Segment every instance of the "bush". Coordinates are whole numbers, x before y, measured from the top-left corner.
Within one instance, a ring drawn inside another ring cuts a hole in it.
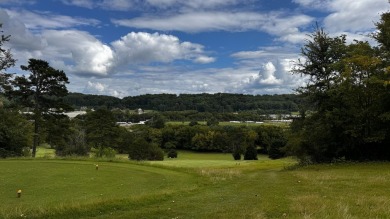
[[[156,145],[151,145],[151,147],[149,153],[149,157],[148,155],[147,160],[152,160],[150,161],[155,160],[164,160],[164,151]]]
[[[170,149],[167,153],[167,157],[170,158],[177,158],[178,153],[177,152],[176,150],[172,149]]]
[[[131,144],[129,148],[129,159],[134,160],[140,161],[143,160],[163,160],[164,158],[164,151],[156,145],[148,142],[144,138],[138,137]]]
[[[29,147],[32,143],[33,135],[32,131],[33,129],[32,124],[19,113],[20,112],[3,109],[0,108],[0,116],[1,120],[0,125],[0,157],[4,158],[9,157],[20,156],[24,154],[22,152],[24,147]]]
[[[189,126],[195,126],[200,124],[196,121],[190,121]]]
[[[233,155],[234,160],[241,160],[241,153],[237,152],[239,151],[234,151],[232,155]]]
[[[268,154],[269,158],[273,159],[277,159],[281,158],[285,156],[285,152],[282,150],[285,145],[286,145],[286,141],[283,139],[275,139],[272,143],[269,149]]]
[[[95,157],[99,157],[99,158],[103,157],[110,158],[114,158],[117,152],[112,148],[108,147],[99,147],[99,148],[94,150],[95,152]]]
[[[0,158],[4,158],[17,156],[17,154],[15,154],[15,152],[7,150],[3,148],[0,148]]]
[[[258,160],[257,156],[257,152],[255,147],[253,146],[249,146],[248,148],[247,146],[244,156],[244,160]]]
[[[31,148],[29,147],[23,147],[22,150],[22,156],[25,157],[31,157],[32,155]]]
[[[166,142],[164,145],[164,148],[169,150],[170,149],[175,149],[176,148],[176,144],[174,142],[168,141],[170,142]]]

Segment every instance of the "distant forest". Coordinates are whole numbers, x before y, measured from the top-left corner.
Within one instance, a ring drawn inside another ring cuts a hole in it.
[[[83,107],[89,108],[124,109],[136,109],[140,108],[144,110],[153,110],[162,112],[171,111],[188,111],[188,110],[200,112],[217,112],[224,113],[244,111],[256,111],[259,113],[288,113],[298,111],[298,106],[301,100],[300,96],[293,94],[269,95],[255,95],[233,94],[222,93],[210,94],[182,94],[178,95],[172,94],[149,94],[137,96],[130,96],[122,99],[110,96],[95,95],[76,93],[69,93],[63,100],[75,109],[79,109]]]

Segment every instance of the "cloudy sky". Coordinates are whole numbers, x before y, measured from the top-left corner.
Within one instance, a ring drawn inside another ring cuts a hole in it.
[[[143,0],[0,0],[0,21],[3,25],[4,34],[11,35],[11,41],[7,44],[18,61],[16,67],[7,71],[22,74],[19,65],[26,65],[29,58],[33,58],[46,60],[54,67],[65,71],[71,81],[67,88],[72,92],[110,95],[120,97],[152,93],[220,93],[270,94],[292,93],[305,79],[289,73],[294,61],[298,59],[300,48],[317,23],[333,36],[347,33],[349,41],[355,39],[373,41],[366,36],[375,31],[375,23],[379,20],[380,14],[389,10],[390,6],[387,0]]]

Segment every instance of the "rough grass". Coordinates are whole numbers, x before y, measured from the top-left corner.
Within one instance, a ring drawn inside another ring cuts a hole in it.
[[[296,163],[293,159],[270,160],[262,156],[258,161],[233,161],[230,154],[214,154],[179,152],[179,159],[154,162],[144,162],[138,163],[126,161],[100,162],[98,172],[95,168],[96,162],[71,160],[0,160],[0,167],[0,218],[90,218],[390,218],[390,163],[349,163],[333,165],[318,165],[296,168],[285,168]],[[15,197],[17,189],[23,189],[22,198]]]

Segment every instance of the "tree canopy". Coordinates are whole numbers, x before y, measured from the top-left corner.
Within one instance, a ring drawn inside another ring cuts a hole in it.
[[[317,162],[328,162],[335,159],[362,160],[390,160],[390,149],[388,145],[390,138],[389,120],[387,116],[389,112],[389,88],[386,84],[387,70],[389,64],[387,38],[389,24],[388,19],[388,13],[382,15],[382,20],[377,24],[379,31],[375,37],[380,44],[380,48],[372,47],[368,42],[356,41],[347,45],[345,36],[331,37],[322,29],[318,28],[310,37],[302,49],[303,61],[298,62],[293,72],[297,74],[301,74],[310,77],[307,85],[299,89],[302,95],[307,97],[307,106],[311,106],[311,114],[295,121],[292,127],[293,135],[289,143],[289,149],[302,159]]]
[[[43,60],[30,59],[27,66],[21,66],[21,69],[30,72],[30,76],[16,76],[9,80],[11,86],[7,89],[6,93],[9,98],[14,100],[25,107],[30,107],[33,109],[34,131],[34,141],[32,155],[34,157],[36,152],[36,148],[39,142],[39,133],[44,114],[54,114],[63,112],[63,110],[68,106],[62,102],[62,97],[67,96],[68,91],[65,85],[69,83],[65,73],[63,71],[55,69],[49,65],[49,63]]]

